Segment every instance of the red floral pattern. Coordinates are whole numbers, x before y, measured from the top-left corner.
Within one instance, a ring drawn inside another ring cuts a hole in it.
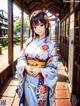
[[[47,45],[43,45],[42,48],[44,51],[48,50],[49,48],[49,46]]]
[[[47,92],[47,90],[46,86],[41,86],[40,88],[40,92],[43,94]]]
[[[43,105],[47,102],[44,102],[47,100],[48,88],[44,85],[39,86],[41,87],[37,87],[36,91],[36,95],[38,100],[38,106],[45,106]]]
[[[39,100],[38,102],[38,106],[43,106],[44,105],[44,101],[43,100]]]

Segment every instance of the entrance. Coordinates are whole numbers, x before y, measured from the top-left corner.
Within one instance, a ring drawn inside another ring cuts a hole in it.
[[[74,44],[74,65],[73,69],[74,67],[73,72],[73,89],[72,87],[73,91],[72,91],[75,96],[76,96],[77,100],[77,105],[79,106],[80,104],[80,8],[76,10],[75,13],[75,28],[74,32],[75,30]]]

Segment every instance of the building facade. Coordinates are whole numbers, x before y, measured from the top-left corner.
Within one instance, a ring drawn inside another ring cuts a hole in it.
[[[4,10],[0,10],[0,29],[2,30],[2,34],[0,34],[0,38],[1,37],[7,34],[8,30],[8,15]]]

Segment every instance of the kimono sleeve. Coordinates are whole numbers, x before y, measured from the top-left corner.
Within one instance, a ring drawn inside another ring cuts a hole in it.
[[[26,64],[27,66],[27,61],[25,55],[25,50],[27,46],[31,40],[33,38],[29,38],[29,40],[28,38],[23,49],[20,53],[20,55],[17,61],[17,63],[16,67],[17,71],[16,70],[17,75],[21,75],[19,76],[23,77],[26,70],[25,69]]]
[[[56,50],[56,44],[54,43],[52,43],[49,48],[50,48],[49,51],[49,56],[46,66],[46,68],[41,68],[41,74],[43,75],[44,79],[44,85],[45,85],[52,89],[56,84],[56,83],[58,79],[58,74],[57,76],[58,68],[57,70],[58,66],[58,56]]]

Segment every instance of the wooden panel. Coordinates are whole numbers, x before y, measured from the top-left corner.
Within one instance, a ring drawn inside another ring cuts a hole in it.
[[[12,76],[12,70],[11,72],[12,65],[9,65],[4,69],[5,70],[0,73],[0,93],[1,91],[2,90],[4,85],[9,78],[10,77]],[[18,61],[14,61],[14,68],[16,71],[16,62]]]
[[[75,36],[74,49],[74,64],[73,77],[73,94],[75,94],[78,100],[79,98],[80,100],[80,7],[77,11],[76,9],[75,15],[76,19],[75,17]],[[78,101],[78,103],[79,103],[79,102]],[[78,104],[77,103],[77,105],[78,105]]]
[[[68,45],[62,42],[61,44],[60,42],[60,51],[63,58],[67,66],[68,66],[68,49],[69,49]]]

